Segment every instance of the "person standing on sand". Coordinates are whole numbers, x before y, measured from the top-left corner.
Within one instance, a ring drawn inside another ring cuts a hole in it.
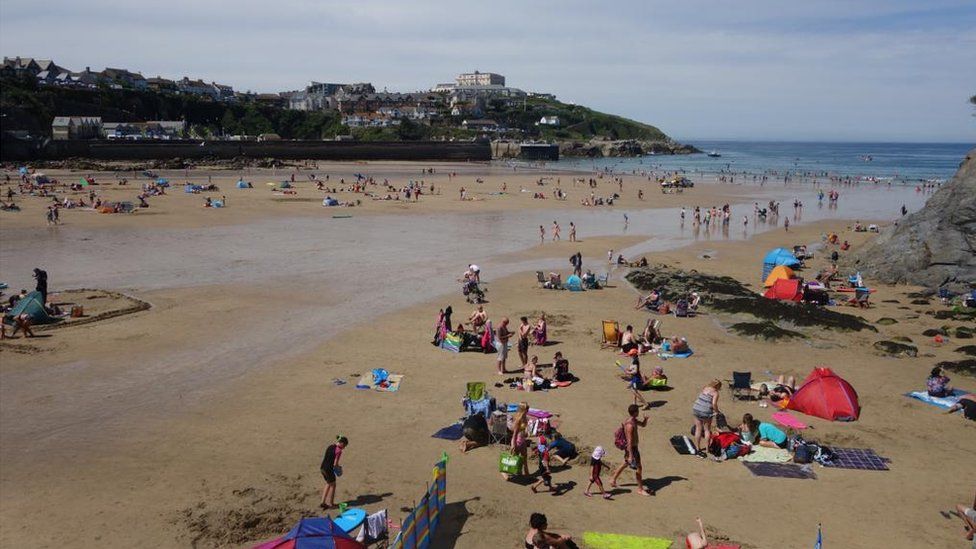
[[[554,219],[553,223],[553,227],[552,231],[553,231],[552,239],[554,242],[560,240],[560,227],[557,222]]]
[[[508,351],[508,342],[512,334],[508,327],[509,321],[508,317],[503,317],[496,333],[496,339],[494,343],[497,351],[497,366],[499,375],[504,375],[506,372],[506,363]]]
[[[576,227],[573,222],[570,222],[570,226],[569,241],[571,242],[575,242],[577,241],[576,236]]]
[[[540,243],[544,244],[545,240],[545,231],[544,227],[541,225],[539,226],[540,236]]]
[[[47,304],[48,290],[48,276],[47,272],[39,268],[33,268],[33,276],[36,280],[36,291],[42,294],[42,303],[46,305]]]
[[[520,319],[520,324],[518,331],[517,349],[522,366],[524,370],[528,364],[528,360],[529,336],[532,330],[530,325],[526,316],[522,316]]]
[[[348,444],[348,439],[343,436],[338,436],[335,442],[327,447],[320,467],[321,473],[325,481],[320,507],[323,509],[328,509],[335,506],[334,501],[337,479],[343,473],[339,463],[343,450]]]
[[[624,449],[624,462],[618,467],[613,476],[610,484],[611,488],[616,488],[618,478],[625,468],[629,467],[635,471],[635,476],[638,487],[637,494],[645,496],[653,496],[655,491],[646,489],[642,477],[642,465],[639,450],[639,442],[638,427],[646,427],[649,418],[645,415],[639,421],[637,417],[640,407],[635,404],[628,406],[628,418],[621,426],[626,441]]]
[[[785,217],[784,220],[784,228],[787,233],[789,230],[789,228],[790,222],[788,217]]]

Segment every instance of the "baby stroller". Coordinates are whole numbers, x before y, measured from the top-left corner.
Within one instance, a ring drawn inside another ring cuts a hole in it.
[[[485,303],[485,295],[483,290],[481,290],[477,282],[473,280],[468,280],[462,284],[462,293],[465,297],[467,302],[475,304]]]

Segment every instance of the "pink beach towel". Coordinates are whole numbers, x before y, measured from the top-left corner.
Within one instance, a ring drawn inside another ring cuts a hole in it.
[[[799,430],[805,429],[809,426],[802,422],[787,412],[781,412],[783,411],[772,414],[772,418],[777,422],[784,426]]]

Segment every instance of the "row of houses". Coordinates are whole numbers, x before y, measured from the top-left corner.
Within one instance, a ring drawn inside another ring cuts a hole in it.
[[[187,126],[185,121],[113,122],[103,122],[101,117],[77,116],[57,116],[52,122],[52,138],[56,140],[99,139],[120,139],[131,140],[154,139],[159,140],[178,139],[186,137]]]
[[[35,78],[39,84],[92,89],[102,86],[118,89],[150,90],[167,93],[195,95],[209,98],[215,101],[231,102],[237,99],[232,86],[185,77],[179,80],[170,80],[159,76],[146,78],[140,73],[125,69],[108,67],[101,71],[96,72],[87,66],[84,71],[75,72],[59,66],[52,61],[26,57],[4,58],[3,64],[0,68],[0,76],[18,76]]]

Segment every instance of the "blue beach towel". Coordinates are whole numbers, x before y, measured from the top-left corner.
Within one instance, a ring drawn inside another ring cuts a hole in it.
[[[693,355],[693,350],[689,349],[690,350],[684,352],[675,354],[668,352],[662,352],[657,355],[662,359],[673,358],[687,358]]]
[[[928,395],[927,391],[915,391],[904,394],[906,396],[944,409],[948,409],[958,402],[960,397],[970,392],[959,389],[954,389],[953,396],[947,397],[933,397]]]

